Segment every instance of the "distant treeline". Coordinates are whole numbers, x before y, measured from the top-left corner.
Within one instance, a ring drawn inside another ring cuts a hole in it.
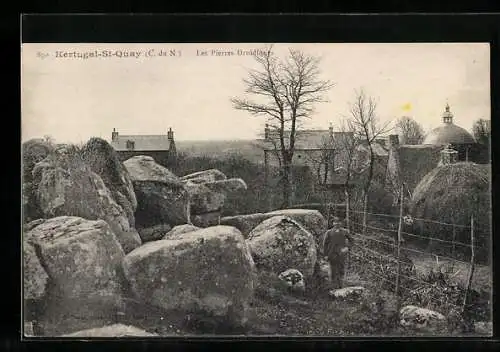
[[[282,188],[280,182],[280,169],[275,166],[269,166],[268,173],[268,183],[266,188],[265,173],[265,168],[263,164],[254,163],[238,153],[231,153],[222,158],[216,158],[208,156],[192,156],[186,153],[179,153],[175,164],[168,164],[158,160],[157,162],[164,165],[177,175],[181,176],[202,170],[214,168],[220,170],[228,177],[237,177],[242,179],[247,183],[248,189],[243,192],[229,196],[224,207],[224,216],[262,212],[280,208],[282,204]],[[342,186],[325,191],[314,185],[315,181],[312,171],[306,166],[294,166],[292,172],[293,178],[294,204],[309,204],[329,202],[340,203],[344,202],[344,192]],[[372,185],[370,195],[371,203],[370,210],[375,211],[389,211],[392,207],[392,197],[384,188],[383,181],[374,180]],[[352,198],[351,205],[356,208],[358,202],[361,202],[361,192],[360,185],[351,189]]]

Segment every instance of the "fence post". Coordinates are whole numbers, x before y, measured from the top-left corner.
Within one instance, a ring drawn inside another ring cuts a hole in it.
[[[403,198],[404,200],[403,193],[404,187],[402,184],[400,191],[400,202],[399,223],[398,228],[397,251],[397,269],[396,282],[395,293],[397,298],[397,302],[398,310],[399,310],[400,305],[399,290],[400,282],[401,260],[400,261],[401,242],[402,225],[403,219]]]
[[[475,251],[474,240],[474,218],[475,217],[471,216],[471,257],[469,273],[466,291],[465,292],[463,304],[462,313],[464,313],[466,308],[467,300],[471,287],[474,270]]]
[[[346,202],[345,200],[346,207],[346,226],[349,233],[350,231],[350,210],[349,212],[350,206],[350,197],[349,192],[350,191],[346,190],[345,194],[346,196]]]
[[[450,241],[452,241],[451,256],[454,260],[455,258],[455,245],[456,235],[455,224],[454,222],[452,226],[453,234],[453,239]]]

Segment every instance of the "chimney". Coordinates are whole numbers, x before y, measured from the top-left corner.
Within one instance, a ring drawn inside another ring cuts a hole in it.
[[[112,141],[116,141],[118,138],[118,131],[117,133],[115,128],[113,128],[112,137]]]
[[[333,127],[332,123],[330,121],[329,129],[330,137],[333,138],[334,134]]]
[[[440,165],[446,165],[456,163],[458,159],[458,151],[453,149],[450,143],[440,152],[441,154],[441,158],[439,164]]]
[[[388,144],[389,147],[398,147],[399,145],[399,136],[396,134],[391,134],[393,135],[389,135]]]
[[[270,137],[270,131],[269,126],[266,122],[264,132],[264,139],[269,139]]]
[[[169,164],[174,165],[176,164],[177,158],[177,154],[176,147],[174,139],[174,134],[172,130],[172,128],[169,128],[167,135],[167,137],[169,141]]]

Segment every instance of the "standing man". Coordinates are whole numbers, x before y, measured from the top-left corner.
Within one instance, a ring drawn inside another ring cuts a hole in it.
[[[323,237],[322,246],[322,251],[323,255],[329,262],[331,269],[331,274],[332,288],[336,289],[342,287],[342,281],[344,277],[346,259],[351,243],[351,239],[346,229],[341,226],[340,218],[336,217],[331,228],[326,231]]]

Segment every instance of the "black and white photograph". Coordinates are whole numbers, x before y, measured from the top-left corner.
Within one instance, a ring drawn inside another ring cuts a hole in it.
[[[23,43],[21,48],[22,256],[22,338],[155,338],[201,336],[354,337],[492,337],[492,232],[490,46],[484,43],[225,43]]]

